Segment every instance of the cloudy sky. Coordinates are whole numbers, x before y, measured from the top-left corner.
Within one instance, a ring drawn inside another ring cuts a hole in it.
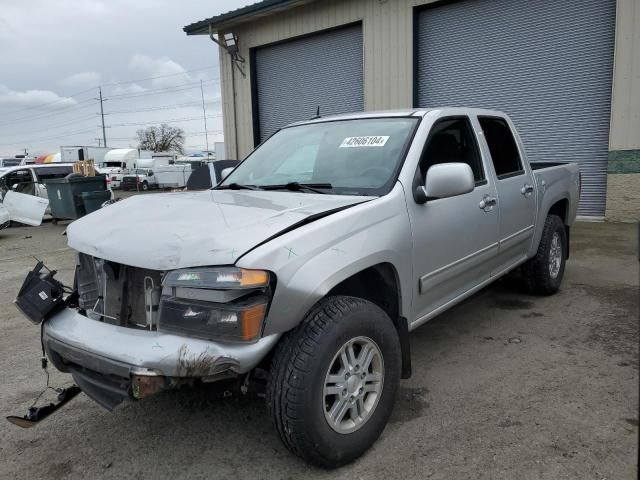
[[[0,0],[0,156],[12,156],[27,149],[32,154],[56,152],[61,145],[96,145],[102,135],[97,98],[99,84],[103,89],[107,145],[115,147],[136,146],[135,133],[137,129],[164,122],[183,128],[186,133],[186,146],[193,151],[206,149],[200,84],[203,80],[209,141],[223,141],[217,47],[205,36],[188,37],[181,31],[184,25],[255,2],[249,0]]]

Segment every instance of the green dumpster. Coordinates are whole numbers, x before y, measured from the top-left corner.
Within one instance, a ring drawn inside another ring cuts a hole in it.
[[[111,199],[111,192],[107,190],[103,190],[99,191],[87,192],[82,192],[80,196],[81,196],[84,206],[85,214],[89,214],[101,208],[102,204],[107,201]]]
[[[44,180],[54,223],[61,219],[69,219],[74,220],[85,215],[85,208],[81,194],[85,192],[106,191],[106,179],[104,175],[89,177],[85,177],[74,174],[71,174],[64,178],[50,179]]]

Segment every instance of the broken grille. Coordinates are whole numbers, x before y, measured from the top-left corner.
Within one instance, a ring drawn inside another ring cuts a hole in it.
[[[79,295],[79,305],[89,318],[120,326],[156,330],[158,310],[162,288],[161,284],[162,272],[158,271],[128,266],[79,253],[78,257],[76,275],[76,283]]]

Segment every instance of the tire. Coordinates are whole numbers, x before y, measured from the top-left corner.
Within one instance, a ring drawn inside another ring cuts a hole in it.
[[[312,464],[325,468],[335,468],[348,463],[362,455],[377,439],[385,428],[392,411],[401,371],[401,353],[398,335],[388,315],[374,303],[354,297],[338,296],[325,298],[311,310],[301,324],[282,338],[274,354],[267,389],[267,404],[275,427],[282,441],[291,452]],[[351,342],[354,346],[356,365],[351,374],[345,370],[340,352]],[[345,406],[340,424],[331,425],[329,415]],[[341,392],[327,394],[324,387],[329,377],[341,379],[332,383],[330,388]],[[372,360],[363,362],[367,372],[356,362],[371,355]],[[354,408],[363,414],[353,420]],[[351,378],[341,385],[342,378]]]
[[[147,191],[149,188],[148,182],[147,181],[143,181],[141,185],[143,191]]]
[[[561,218],[555,215],[548,215],[545,221],[541,238],[536,255],[525,263],[522,268],[522,276],[526,289],[531,293],[539,295],[550,295],[556,293],[560,288],[565,268],[567,249],[567,240],[565,227]],[[556,257],[556,260],[552,266],[552,257]]]

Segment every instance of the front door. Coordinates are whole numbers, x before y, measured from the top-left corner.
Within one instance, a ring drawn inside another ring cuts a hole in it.
[[[534,231],[536,208],[536,194],[534,180],[529,166],[524,164],[514,135],[508,122],[504,118],[480,116],[478,120],[483,132],[484,143],[483,148],[488,150],[497,179],[496,184],[498,200],[500,205],[499,244],[497,267],[494,275],[526,260]]]
[[[419,164],[419,170],[416,174],[421,185],[430,166],[441,163],[461,162],[469,164],[475,177],[475,189],[469,193],[453,197],[428,201],[424,204],[417,204],[408,196],[408,204],[414,244],[413,259],[416,289],[413,307],[413,321],[420,323],[428,319],[458,297],[489,278],[493,267],[498,248],[498,212],[495,186],[491,176],[486,174],[486,163],[482,157],[470,119],[464,115],[440,119],[433,125]]]
[[[1,187],[3,191],[7,191],[11,190],[15,192],[31,195],[35,195],[35,185],[32,172],[30,168],[25,168],[23,169],[15,170],[8,173],[3,177]]]
[[[33,226],[37,226],[41,224],[45,211],[49,203],[48,199],[28,194],[20,193],[10,190],[5,195],[2,202],[3,207],[9,212],[9,220]]]

